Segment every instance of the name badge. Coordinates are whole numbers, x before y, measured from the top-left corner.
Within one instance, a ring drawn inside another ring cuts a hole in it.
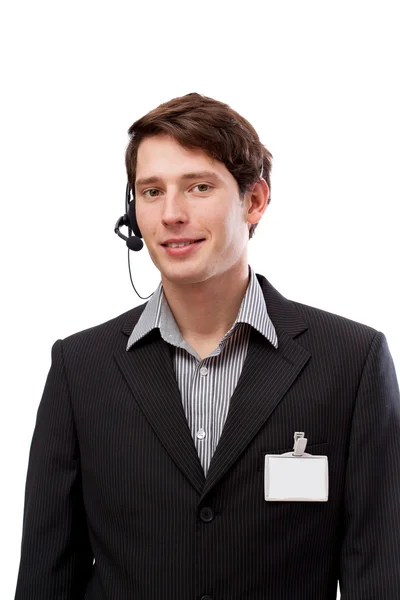
[[[279,455],[265,455],[265,472],[264,484],[266,501],[294,501],[317,502],[326,502],[328,498],[329,481],[328,476],[328,456],[318,456],[304,453],[308,441],[304,436],[304,432],[295,432],[294,436],[295,442],[293,451]]]

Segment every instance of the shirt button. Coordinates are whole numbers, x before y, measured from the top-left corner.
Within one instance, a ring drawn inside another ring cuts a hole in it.
[[[204,366],[202,368],[201,366],[200,373],[203,377],[204,376],[208,374],[208,368]]]
[[[204,430],[205,429],[201,429],[196,433],[196,437],[200,440],[203,440],[206,436],[206,434]]]
[[[213,510],[209,507],[203,507],[200,512],[200,519],[204,522],[211,522],[214,518],[214,514]]]

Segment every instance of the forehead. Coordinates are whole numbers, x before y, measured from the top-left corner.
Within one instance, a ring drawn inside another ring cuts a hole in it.
[[[181,145],[173,138],[164,134],[158,134],[158,135],[145,138],[139,145],[137,154],[136,173],[136,177],[141,176],[150,176],[154,175],[154,170],[168,172],[180,171],[190,166],[203,167],[222,173],[227,170],[225,165],[219,161],[215,160],[209,156],[201,149],[192,149],[186,148]]]

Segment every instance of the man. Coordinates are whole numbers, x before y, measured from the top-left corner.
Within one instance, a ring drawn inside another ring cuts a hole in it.
[[[128,179],[134,193],[135,221],[162,279],[151,300],[105,323],[54,342],[52,363],[38,411],[30,454],[26,486],[21,559],[15,600],[289,600],[334,600],[339,580],[343,600],[397,600],[400,596],[400,399],[395,370],[384,334],[366,325],[285,298],[263,277],[248,266],[247,244],[269,203],[271,156],[250,124],[227,105],[194,93],[165,103],[132,125],[126,156]]]

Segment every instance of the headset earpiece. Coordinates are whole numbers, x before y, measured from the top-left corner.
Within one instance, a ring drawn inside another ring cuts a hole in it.
[[[137,223],[136,217],[135,204],[135,199],[132,193],[132,198],[128,206],[128,217],[130,225],[130,227],[133,232],[137,237],[142,238],[142,235]]]

